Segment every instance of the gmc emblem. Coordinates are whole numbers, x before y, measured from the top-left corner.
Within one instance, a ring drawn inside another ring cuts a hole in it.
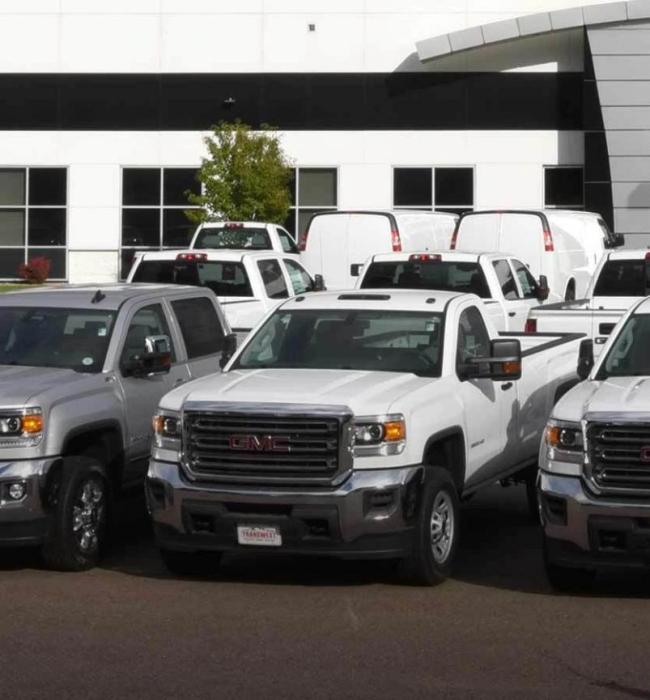
[[[643,463],[650,463],[650,446],[645,446],[641,448],[640,455],[640,461]]]
[[[237,434],[229,436],[229,446],[230,450],[260,452],[290,452],[289,436],[255,435]]]

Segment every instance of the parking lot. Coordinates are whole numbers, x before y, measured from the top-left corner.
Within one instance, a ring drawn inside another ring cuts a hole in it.
[[[523,489],[493,487],[464,506],[463,536],[453,579],[434,589],[403,586],[389,564],[240,555],[226,559],[220,572],[210,579],[176,579],[167,573],[158,558],[139,499],[125,501],[116,545],[108,559],[98,569],[78,574],[42,571],[31,553],[24,551],[3,552],[0,562],[0,636],[4,650],[0,684],[4,697],[368,697],[381,698],[410,697],[650,697],[650,673],[648,669],[648,579],[628,576],[600,579],[594,591],[576,598],[552,593],[544,578],[537,527],[528,520]]]

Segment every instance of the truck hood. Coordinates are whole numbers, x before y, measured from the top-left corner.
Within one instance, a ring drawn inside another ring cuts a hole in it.
[[[167,394],[161,402],[161,408],[179,411],[185,402],[214,402],[298,404],[326,406],[348,406],[356,416],[388,413],[395,401],[434,380],[404,373],[340,370],[264,369],[260,370],[237,370],[196,380]]]
[[[43,368],[24,366],[0,365],[0,407],[20,407],[30,404],[38,403],[42,394],[64,386],[68,394],[75,390],[70,388],[73,383],[88,381],[91,375],[74,372],[73,370],[57,368]]]
[[[650,377],[637,377],[613,377],[604,381],[585,381],[576,386],[562,398],[553,411],[553,417],[561,420],[578,421],[588,414],[606,414],[619,413],[632,418],[642,413],[646,415],[650,414]]]

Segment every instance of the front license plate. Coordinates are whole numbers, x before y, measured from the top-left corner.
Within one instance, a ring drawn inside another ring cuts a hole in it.
[[[237,525],[238,544],[247,545],[268,546],[277,547],[282,545],[282,538],[279,529],[275,527],[257,526]]]

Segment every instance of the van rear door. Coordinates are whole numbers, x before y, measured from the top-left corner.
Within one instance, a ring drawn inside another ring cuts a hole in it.
[[[321,274],[330,289],[340,288],[340,273],[339,268],[343,267],[342,255],[347,265],[347,247],[346,240],[349,215],[336,213],[315,214],[308,225],[305,249],[301,255],[301,260],[307,269],[313,274]]]
[[[375,254],[392,252],[392,220],[388,214],[378,213],[352,213],[349,217],[349,225],[347,238],[348,244],[348,260],[346,286],[351,288],[355,286],[361,267],[369,257]],[[342,251],[338,251],[339,257]]]
[[[463,216],[460,221],[456,242],[455,249],[460,250],[478,251],[487,250],[498,250],[499,228],[501,214],[489,212],[491,213],[476,213]]]
[[[502,252],[511,254],[525,263],[535,279],[539,279],[540,274],[542,274],[542,262],[541,257],[544,243],[543,222],[541,217],[532,213],[523,213],[509,212],[502,214],[500,241],[497,249]]]

